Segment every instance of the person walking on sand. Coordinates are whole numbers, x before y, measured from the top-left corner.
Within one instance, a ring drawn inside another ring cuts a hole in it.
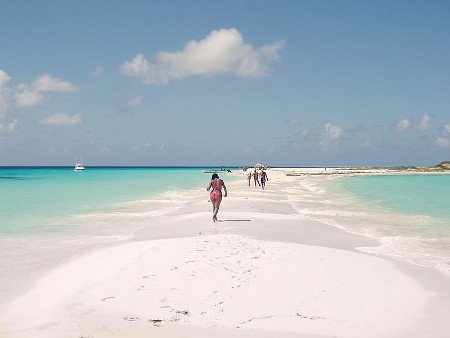
[[[251,178],[252,176],[252,172],[250,171],[247,176],[248,186],[250,187]]]
[[[213,208],[213,219],[212,217],[213,222],[217,222],[217,215],[222,199],[222,187],[224,191],[224,197],[227,197],[227,190],[225,185],[222,179],[220,179],[217,173],[214,173],[208,186],[207,185],[207,189],[208,193],[211,189],[210,196],[210,200],[212,204]]]
[[[268,182],[268,177],[265,171],[263,169],[260,174],[261,184],[261,186],[264,191],[265,188],[265,184],[267,180]]]
[[[254,182],[255,188],[257,183],[259,187],[260,185],[261,187],[261,185],[259,181],[259,175],[257,171],[256,172],[256,168],[253,173]]]

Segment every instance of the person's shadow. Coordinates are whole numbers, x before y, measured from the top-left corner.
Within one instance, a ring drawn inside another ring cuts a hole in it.
[[[248,219],[228,219],[224,220],[218,220],[215,222],[249,222],[252,220]]]

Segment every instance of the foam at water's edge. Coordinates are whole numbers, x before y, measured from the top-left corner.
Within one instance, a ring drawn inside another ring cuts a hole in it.
[[[293,206],[302,216],[321,221],[353,233],[367,236],[378,239],[380,243],[378,247],[362,248],[358,250],[373,254],[384,255],[418,265],[436,268],[450,275],[450,220],[425,215],[407,214],[385,209],[380,206],[358,198],[343,189],[338,178],[329,179],[308,177],[299,181],[302,183],[284,190]]]

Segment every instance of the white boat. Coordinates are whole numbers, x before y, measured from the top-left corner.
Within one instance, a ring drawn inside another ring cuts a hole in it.
[[[75,171],[80,171],[85,170],[85,168],[83,164],[79,163],[77,163],[74,168]]]
[[[75,162],[76,164],[74,168],[74,171],[80,171],[85,170],[85,168],[83,164],[82,165],[82,160],[80,157],[80,162],[78,162],[78,160],[76,156],[75,157]]]

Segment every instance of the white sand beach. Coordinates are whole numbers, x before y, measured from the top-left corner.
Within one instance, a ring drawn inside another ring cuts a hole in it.
[[[244,173],[235,173],[243,178],[227,184],[229,196],[223,200],[217,224],[212,222],[208,194],[203,190],[184,192],[172,196],[188,202],[184,207],[168,214],[151,218],[132,240],[80,256],[58,267],[38,280],[17,299],[0,305],[0,337],[273,337],[448,337],[450,310],[450,278],[439,271],[365,253],[358,248],[378,245],[375,239],[349,233],[335,227],[302,216],[291,206],[284,190],[297,183],[298,177],[285,175],[284,171],[270,170],[267,190],[247,186]]]

